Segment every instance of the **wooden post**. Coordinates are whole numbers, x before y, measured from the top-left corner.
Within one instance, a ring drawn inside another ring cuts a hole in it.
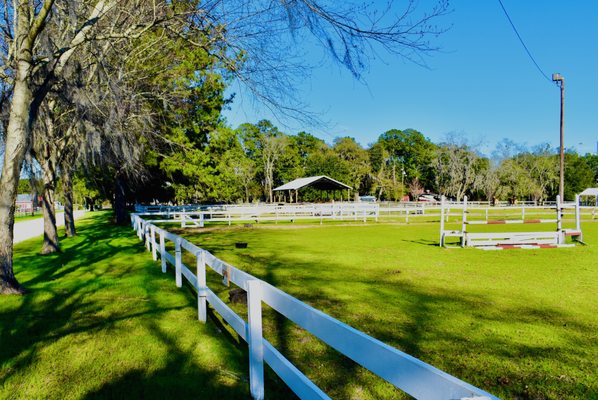
[[[579,196],[578,193],[575,197],[575,217],[576,227],[576,231],[581,232],[581,225],[580,206]]]
[[[144,231],[145,245],[147,250],[149,251],[151,250],[150,237],[149,230],[150,232],[150,227],[149,223],[146,223],[144,226]]]
[[[521,219],[524,220],[525,218],[525,205],[522,204],[522,214]]]
[[[250,369],[250,391],[252,398],[259,400],[264,399],[264,376],[263,359],[264,353],[262,331],[262,308],[261,304],[262,298],[262,289],[260,280],[247,280],[248,306],[248,333],[247,335],[249,347]]]
[[[181,286],[182,288],[182,258],[181,243],[182,239],[178,236],[175,242],[175,278],[176,286],[180,288]]]
[[[464,247],[466,244],[466,233],[467,213],[467,196],[463,196],[463,207],[462,228],[461,247]]]
[[[439,245],[440,247],[444,246],[444,229],[445,225],[444,218],[444,213],[445,197],[443,194],[441,197],[440,219],[440,238]]]
[[[557,243],[562,245],[563,241],[562,220],[562,218],[561,195],[557,195],[556,200],[557,222],[557,228],[558,236]]]
[[[205,323],[207,319],[207,305],[206,300],[207,294],[206,271],[205,255],[205,251],[201,250],[196,254],[197,264],[196,273],[197,277],[198,291],[198,320]]]
[[[155,237],[155,228],[157,228],[153,225],[151,225],[150,228],[150,240],[152,253],[152,257],[155,262],[157,259],[157,251]]]
[[[160,233],[160,244],[161,264],[162,272],[165,273],[167,272],[167,268],[165,254],[166,253],[165,248],[165,240],[164,233],[163,229]]]

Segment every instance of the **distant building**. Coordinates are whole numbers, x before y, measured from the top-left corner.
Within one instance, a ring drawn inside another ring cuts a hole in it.
[[[33,205],[34,196],[30,194],[18,194],[17,197],[15,205],[17,211],[24,212],[30,212],[33,210],[34,204]]]

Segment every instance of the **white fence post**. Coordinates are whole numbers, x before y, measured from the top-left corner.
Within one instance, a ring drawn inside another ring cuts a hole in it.
[[[155,227],[156,226],[152,225],[150,227],[150,241],[151,243],[152,257],[155,262],[157,259],[157,251],[155,237]]]
[[[581,225],[580,206],[579,196],[580,195],[576,194],[575,199],[575,215],[576,231],[581,232]]]
[[[150,237],[150,228],[149,223],[145,223],[144,226],[144,230],[143,230],[145,242],[146,249],[149,251],[151,250]]]
[[[461,247],[465,247],[467,244],[466,232],[467,230],[467,212],[468,214],[467,205],[467,200],[468,200],[467,196],[463,196],[463,209],[462,226],[461,233],[462,231],[461,246]]]
[[[207,290],[206,274],[205,251],[201,250],[196,255],[197,262],[196,269],[197,280],[198,290],[198,320],[205,323],[207,319],[207,308],[206,299],[207,295],[206,288]]]
[[[441,197],[440,219],[440,235],[439,246],[443,248],[444,242],[444,226],[445,228],[444,215],[445,197],[443,194]]]
[[[262,289],[260,280],[247,280],[248,306],[248,330],[247,335],[249,347],[250,369],[250,391],[252,398],[260,400],[264,399],[264,376],[263,361],[264,353],[262,333]]]
[[[175,278],[176,286],[180,288],[181,286],[182,288],[182,258],[181,243],[182,239],[178,236],[175,242]]]
[[[560,195],[557,195],[556,200],[557,222],[557,228],[558,236],[557,243],[560,244],[564,243],[564,238],[562,228],[562,224],[563,212],[561,203],[562,199],[561,200]]]
[[[166,253],[165,246],[165,242],[164,231],[160,231],[160,246],[161,264],[162,272],[166,274],[167,268],[165,254]]]

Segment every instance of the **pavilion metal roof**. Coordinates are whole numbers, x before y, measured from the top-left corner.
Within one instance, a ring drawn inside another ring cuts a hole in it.
[[[333,179],[327,176],[321,175],[323,176],[317,176],[301,178],[296,179],[272,190],[274,191],[278,191],[297,190],[309,186],[322,190],[334,190],[351,189],[353,188],[343,183]]]
[[[582,196],[598,196],[598,188],[588,188],[579,194]]]

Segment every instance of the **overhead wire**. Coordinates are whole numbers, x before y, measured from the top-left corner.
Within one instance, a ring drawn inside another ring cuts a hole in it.
[[[548,77],[540,67],[526,45],[518,31],[510,17],[506,9],[503,4],[502,0],[498,0],[499,3],[503,11],[511,26],[527,54],[537,69],[545,79],[552,83],[552,79]]]

